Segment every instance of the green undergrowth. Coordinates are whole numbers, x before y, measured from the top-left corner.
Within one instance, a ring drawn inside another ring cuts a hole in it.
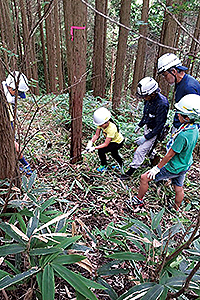
[[[145,198],[145,207],[136,213],[127,203],[137,193],[141,175],[150,168],[148,159],[144,161],[145,166],[141,167],[134,173],[129,181],[120,181],[120,170],[111,168],[117,164],[108,154],[109,168],[105,173],[97,173],[96,168],[100,165],[97,152],[84,154],[80,163],[70,164],[70,129],[71,121],[68,111],[68,95],[50,95],[34,99],[29,97],[18,105],[22,144],[27,144],[24,153],[34,171],[31,177],[22,176],[22,189],[17,191],[13,188],[10,198],[9,207],[15,208],[14,213],[9,211],[1,217],[17,227],[10,226],[0,223],[0,229],[7,235],[0,241],[5,255],[4,267],[9,266],[13,272],[2,271],[0,285],[8,290],[23,280],[32,287],[36,286],[38,299],[57,299],[60,290],[64,293],[67,287],[69,293],[75,293],[77,299],[94,299],[111,300],[134,299],[164,299],[169,291],[174,293],[182,287],[189,273],[199,259],[199,238],[189,244],[189,252],[182,250],[174,255],[175,250],[186,242],[192,234],[200,207],[198,191],[199,187],[198,158],[186,177],[185,186],[185,200],[180,212],[169,211],[169,204],[174,202],[174,191],[169,181],[159,184],[151,183]],[[111,102],[104,99],[96,99],[89,92],[83,102],[83,117],[82,146],[83,150],[96,129],[92,119],[93,113],[99,106],[106,106],[112,113],[112,118],[118,125],[125,138],[125,145],[120,151],[124,161],[124,168],[126,172],[136,148],[134,128],[142,116],[143,105],[130,98],[123,100],[117,112],[111,110]],[[190,290],[198,294],[200,273],[196,272],[195,281],[190,282]],[[17,263],[24,257],[29,261],[22,268],[16,268],[10,262],[9,257]],[[165,154],[166,139],[156,148],[161,157]],[[62,250],[58,243],[64,243],[64,236],[60,233],[67,234],[69,241]],[[0,186],[1,194],[6,194],[8,188],[3,181]],[[174,115],[170,111],[169,124]],[[162,266],[163,257],[168,261]],[[189,299],[185,295],[177,299]],[[27,136],[25,131],[31,126]],[[14,250],[18,251],[18,255],[14,256]],[[48,292],[48,282],[52,284]],[[4,205],[3,196],[0,203]],[[37,106],[39,111],[34,115]],[[26,236],[22,241],[23,232]],[[63,266],[64,262],[71,265]],[[55,238],[58,232],[60,237]],[[48,243],[43,240],[48,238]],[[16,227],[20,229],[18,233]]]

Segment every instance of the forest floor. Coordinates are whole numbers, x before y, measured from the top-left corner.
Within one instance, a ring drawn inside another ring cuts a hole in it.
[[[137,193],[141,174],[148,170],[149,166],[139,168],[127,182],[119,180],[120,172],[112,167],[115,163],[110,156],[108,160],[111,167],[102,174],[95,171],[99,164],[97,152],[85,154],[82,161],[76,164],[71,164],[69,156],[70,144],[70,122],[66,112],[67,108],[63,100],[55,99],[42,108],[31,126],[31,134],[35,133],[25,150],[25,154],[30,162],[32,169],[37,171],[37,184],[47,187],[48,193],[42,196],[48,198],[54,196],[57,201],[55,207],[64,213],[77,204],[78,208],[73,216],[73,234],[83,234],[85,245],[92,250],[85,252],[90,264],[75,267],[81,274],[88,278],[96,278],[98,269],[110,260],[106,256],[110,242],[107,238],[103,239],[100,233],[104,232],[109,224],[121,224],[124,220],[136,218],[146,224],[150,223],[151,219],[150,212],[157,213],[165,206],[165,212],[163,222],[169,227],[179,220],[187,227],[194,222],[200,207],[199,197],[200,169],[198,146],[195,150],[194,163],[188,173],[185,183],[185,195],[184,202],[179,213],[171,213],[167,205],[174,202],[174,194],[172,186],[169,182],[159,185],[151,182],[149,190],[145,197],[145,207],[136,213],[125,202]],[[132,279],[133,275],[130,271],[128,274],[120,274],[101,277],[110,284],[119,297],[122,294],[135,284]],[[73,289],[62,280],[56,283],[56,294],[55,299],[75,299]],[[83,149],[95,130],[91,123],[93,107],[87,118],[83,122]],[[123,156],[126,171],[133,156],[135,145],[129,142],[119,151]],[[21,106],[20,118],[26,116],[22,128],[22,136],[24,135],[29,124],[33,111],[30,104]],[[102,290],[95,290],[98,299],[106,300],[111,298]],[[165,151],[163,142],[158,148],[158,152],[163,156]],[[148,270],[142,269],[141,271],[143,278],[148,278]],[[131,123],[130,118],[126,123]],[[145,163],[149,163],[148,158]]]

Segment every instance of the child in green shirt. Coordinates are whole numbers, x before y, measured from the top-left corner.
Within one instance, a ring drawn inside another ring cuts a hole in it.
[[[193,94],[189,94],[185,96],[177,103],[175,105],[181,125],[178,129],[172,136],[170,140],[167,144],[167,153],[157,166],[154,167],[149,171],[141,175],[139,191],[137,196],[133,197],[131,204],[135,207],[140,207],[144,206],[143,198],[147,191],[149,186],[149,181],[154,180],[155,182],[160,181],[166,179],[171,179],[175,189],[175,199],[174,208],[178,211],[184,197],[183,185],[186,174],[193,162],[193,158],[192,153],[197,142],[199,134],[198,127],[195,123],[200,117],[200,96]]]

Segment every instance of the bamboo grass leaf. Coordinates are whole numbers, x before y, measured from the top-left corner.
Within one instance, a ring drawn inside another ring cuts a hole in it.
[[[156,285],[149,289],[149,291],[140,299],[143,300],[155,300],[159,299],[164,290],[164,286],[159,284]]]
[[[57,248],[53,247],[51,248],[37,248],[30,250],[30,255],[32,256],[41,255],[45,255],[62,252],[62,249],[61,248]]]
[[[120,260],[129,260],[140,261],[144,261],[146,260],[145,256],[139,253],[127,252],[118,252],[107,256],[108,258],[112,258]]]
[[[38,226],[39,222],[40,212],[39,208],[36,208],[34,212],[34,216],[30,218],[27,230],[27,235],[30,239],[30,237],[34,231]]]
[[[164,208],[157,214],[153,216],[155,217],[153,217],[151,226],[153,230],[157,228],[158,227],[161,220],[165,211],[165,208]]]
[[[96,296],[94,295],[76,273],[73,272],[60,265],[58,265],[52,264],[52,266],[57,273],[71,285],[74,289],[87,298],[91,300],[97,300]]]
[[[4,277],[11,275],[9,273],[3,270],[0,270],[0,281],[2,278],[6,278]]]
[[[36,267],[34,267],[29,270],[20,274],[17,274],[17,275],[13,277],[7,276],[1,279],[0,282],[0,290],[5,289],[10,286],[17,283],[18,282],[24,279],[33,275],[34,274],[35,274],[41,270]]]
[[[19,253],[24,251],[27,248],[23,245],[17,244],[10,244],[2,246],[0,248],[0,255],[3,256],[7,256],[7,255]]]
[[[27,235],[25,234],[14,225],[13,224],[9,224],[13,231],[15,231],[23,240],[28,241],[29,241],[29,239]]]
[[[37,175],[36,170],[31,174],[28,184],[28,190],[31,190],[35,181]]]
[[[46,265],[43,272],[42,283],[42,299],[45,300],[54,300],[55,292],[55,286],[54,275],[54,271],[51,265],[47,264],[49,265]]]
[[[115,300],[117,300],[118,297],[116,292],[114,290],[106,281],[101,278],[98,278],[98,283],[102,284],[106,289],[105,292],[109,295],[110,299]]]
[[[55,264],[72,264],[80,261],[86,258],[85,256],[72,254],[70,255],[61,255],[56,258],[53,262]]]
[[[68,218],[72,213],[74,211],[75,211],[78,206],[78,203],[72,210],[65,214],[63,214],[59,216],[56,217],[40,227],[36,229],[35,229],[34,233],[35,233],[43,229],[48,227],[53,224],[59,221],[64,218]]]
[[[1,229],[12,238],[16,241],[20,243],[21,244],[26,244],[26,242],[14,231],[13,230],[10,225],[11,224],[5,223],[1,223],[0,226]]]
[[[153,283],[145,283],[143,284],[137,285],[133,287],[118,298],[117,300],[128,300],[141,299],[141,297],[145,295],[151,287],[152,288],[155,284]]]

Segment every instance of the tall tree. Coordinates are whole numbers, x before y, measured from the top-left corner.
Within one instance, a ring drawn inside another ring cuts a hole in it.
[[[127,42],[128,34],[128,30],[120,26],[119,31],[118,44],[117,51],[116,64],[115,73],[115,77],[113,93],[112,107],[115,109],[119,107],[123,82],[124,67],[126,54]],[[126,26],[129,26],[130,18],[131,4],[131,0],[121,0],[120,19],[120,23]]]
[[[95,17],[94,32],[94,36],[93,57],[93,73],[92,77],[93,89],[93,94],[95,97],[99,96],[103,98],[104,98],[105,94],[105,58],[106,36],[106,19],[97,13],[96,13]],[[105,14],[107,13],[107,0],[95,0],[95,9]]]
[[[62,91],[63,89],[64,81],[63,83],[63,78],[62,61],[61,52],[60,35],[60,29],[59,24],[60,24],[58,8],[58,3],[56,0],[54,7],[54,17],[55,35],[56,53],[56,57],[57,75],[58,79],[59,91]]]
[[[195,58],[197,55],[199,49],[199,45],[196,43],[194,39],[193,39],[191,44],[190,51],[190,56],[187,61],[186,65],[190,71],[191,75],[194,67],[194,62]],[[200,37],[200,9],[198,13],[195,29],[194,32],[194,36],[198,41]],[[190,66],[191,63],[191,68]]]
[[[22,20],[23,36],[23,40],[24,50],[25,56],[24,54],[25,66],[22,61],[22,68],[23,72],[27,75],[28,78],[31,78],[32,76],[31,63],[30,51],[29,47],[29,43],[28,39],[29,33],[28,24],[26,7],[25,2],[25,0],[19,0],[21,16]]]
[[[44,70],[44,75],[46,91],[48,94],[50,90],[49,88],[49,84],[48,69],[46,55],[45,40],[43,26],[43,22],[40,22],[40,34],[42,49],[43,66]],[[41,1],[39,0],[37,0],[38,14],[39,19],[41,19],[42,14],[41,13]]]
[[[30,37],[30,34],[29,35],[29,40],[28,40],[30,55],[30,64],[31,68],[32,76],[33,79],[38,82],[38,71],[36,55],[35,46],[35,37],[34,35]],[[32,29],[34,25],[33,21],[33,17],[35,14],[35,6],[34,8],[31,1],[26,1],[27,9],[27,13],[28,27],[29,33],[30,33]],[[34,94],[39,95],[39,85],[37,84],[32,88],[34,93]]]
[[[160,40],[161,43],[165,45],[174,47],[179,44],[177,38],[179,35],[176,36],[177,28],[177,24],[176,22],[168,12],[166,9],[164,13],[164,18],[162,26],[162,30]],[[160,88],[161,88],[162,92],[165,96],[168,96],[170,88],[170,86],[166,84],[166,82],[162,76],[160,76],[158,80]],[[164,47],[159,47],[158,56],[159,57],[168,52],[170,50]],[[166,7],[172,6],[174,4],[174,0],[167,0],[166,3]],[[179,0],[177,1],[177,5],[178,3]],[[172,52],[171,49],[170,52]]]
[[[134,53],[131,48],[130,46],[130,49],[127,51],[125,63],[125,68],[124,85],[124,94],[126,95],[127,92],[129,88],[129,78],[133,63],[134,57]]]
[[[10,180],[13,176],[17,178],[19,176],[19,172],[16,167],[17,163],[17,156],[15,151],[14,142],[14,132],[11,127],[10,121],[7,108],[7,101],[5,98],[2,88],[0,88],[0,121],[1,119],[0,126],[0,175],[0,179],[4,179],[9,178]]]
[[[0,23],[1,41],[4,47],[4,49],[7,49],[7,51],[11,51],[11,52],[16,54],[16,48],[13,37],[14,35],[13,29],[13,25],[11,21],[11,11],[9,7],[9,2],[0,0],[0,12],[1,10]],[[13,70],[15,69],[16,61],[16,55],[8,56],[8,52],[4,51],[4,62],[6,63],[7,67],[9,67]]]
[[[131,94],[134,95],[135,93],[138,82],[140,80],[144,77],[144,71],[146,51],[146,41],[145,39],[141,37],[138,42],[138,45],[136,58],[135,62],[134,67],[133,79],[131,89]],[[142,24],[141,24],[139,29],[139,33],[144,36],[147,36],[148,24],[147,26],[148,18],[149,4],[149,0],[143,0],[142,12],[141,19]]]
[[[56,92],[56,69],[55,42],[54,22],[54,16],[52,12],[50,12],[45,20],[46,36],[47,49],[48,65],[49,73],[50,91],[52,92]],[[45,6],[45,10],[46,10],[50,7],[49,6],[47,3]]]
[[[71,26],[73,26],[82,28],[86,27],[87,19],[87,10],[85,5],[78,0],[63,0],[64,12],[66,28],[66,35],[67,57],[68,80],[69,88],[71,119],[71,148],[70,155],[72,164],[77,162],[77,161],[81,160],[81,151],[82,129],[82,116],[83,98],[85,93],[86,83],[86,78],[85,80],[86,72],[86,29],[76,29]],[[69,34],[72,33],[73,37]]]

